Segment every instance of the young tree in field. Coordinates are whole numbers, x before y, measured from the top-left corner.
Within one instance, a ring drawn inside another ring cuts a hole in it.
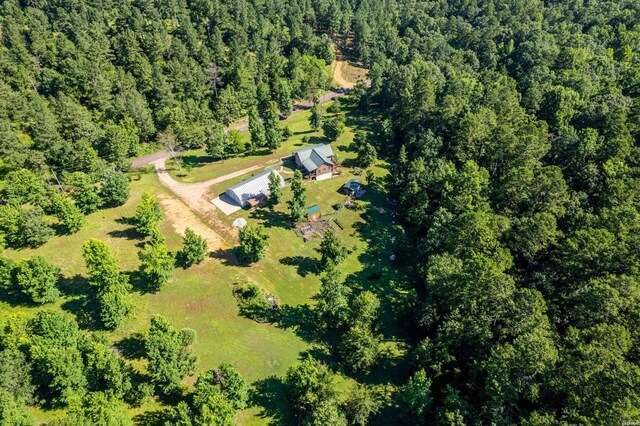
[[[257,107],[254,104],[249,110],[248,116],[249,122],[248,122],[251,141],[253,148],[265,146],[266,142],[266,138],[265,127],[262,122],[259,115]]]
[[[54,232],[50,225],[45,219],[45,214],[41,207],[37,206],[27,210],[24,214],[21,229],[22,238],[25,244],[32,247],[39,247],[48,241],[54,234]]]
[[[323,132],[326,138],[333,142],[339,138],[344,132],[345,128],[345,124],[342,118],[336,116],[323,121],[322,128]]]
[[[370,327],[362,326],[357,326],[350,329],[342,338],[339,349],[344,366],[349,370],[355,372],[368,372],[378,359],[379,353],[379,337],[372,331]]]
[[[321,242],[318,251],[321,256],[321,263],[326,266],[330,261],[336,265],[340,264],[346,257],[348,253],[347,248],[342,245],[336,234],[332,231],[327,231],[324,238]]]
[[[55,202],[55,212],[56,216],[63,224],[67,233],[72,234],[77,232],[86,224],[86,220],[82,212],[69,198],[62,196],[57,196]]]
[[[248,225],[240,230],[240,242],[239,253],[241,258],[248,263],[253,263],[258,261],[264,257],[266,250],[268,241],[268,237],[264,232],[261,227]]]
[[[100,181],[101,185],[101,189],[99,193],[100,196],[104,205],[112,207],[119,206],[125,203],[129,197],[130,190],[129,185],[129,181],[126,175],[119,171],[108,169],[103,172]]]
[[[316,308],[319,317],[324,324],[329,327],[337,327],[343,324],[347,317],[349,309],[348,297],[350,290],[342,281],[340,273],[333,263],[329,262],[325,268],[325,272],[321,278],[321,285],[319,293],[314,297],[317,301]]]
[[[283,195],[282,186],[282,181],[279,175],[273,172],[269,176],[269,196],[268,200],[271,205],[275,205],[279,204],[281,200]]]
[[[29,411],[26,403],[5,390],[0,388],[0,424],[10,426],[30,426],[34,424],[34,420],[33,417]]]
[[[199,391],[205,391],[212,387],[216,387],[226,399],[230,402],[234,409],[242,409],[246,407],[249,399],[249,390],[245,381],[233,365],[226,363],[222,363],[217,369],[208,371],[200,375],[196,383],[196,389]]]
[[[65,178],[65,184],[69,186],[71,190],[71,197],[75,202],[76,206],[86,215],[93,213],[101,206],[102,200],[98,194],[96,187],[89,178],[89,176],[82,172],[74,172]]]
[[[224,127],[221,123],[217,122],[213,122],[211,126],[208,128],[206,130],[205,148],[207,155],[215,159],[224,159],[225,151],[225,138]]]
[[[15,270],[15,278],[17,286],[25,297],[34,303],[41,304],[53,302],[59,295],[59,290],[56,288],[60,272],[59,268],[50,264],[42,256],[35,256],[29,259],[21,261],[17,266]]]
[[[162,219],[163,215],[161,207],[153,195],[146,191],[142,195],[141,199],[137,205],[136,212],[134,219],[136,224],[136,230],[143,235],[151,235],[157,227],[159,221]]]
[[[195,264],[199,264],[207,257],[208,247],[206,240],[189,228],[185,229],[185,235],[183,239],[183,247],[179,255],[180,261],[185,269]]]
[[[83,255],[89,274],[89,283],[96,288],[97,300],[99,307],[101,323],[108,329],[115,329],[124,319],[132,307],[132,301],[129,292],[131,287],[126,276],[121,274],[115,257],[109,248],[101,241],[93,239],[86,242],[83,246]]]
[[[151,320],[151,325],[145,343],[146,356],[148,360],[148,372],[151,379],[164,393],[171,393],[177,391],[182,379],[195,371],[197,359],[191,352],[190,347],[195,340],[195,332],[190,329],[183,329],[178,332],[164,316],[156,315]]]
[[[377,152],[374,146],[367,142],[358,149],[356,161],[361,168],[367,168],[373,164],[377,159]]]
[[[306,190],[302,184],[302,175],[300,170],[296,170],[290,186],[293,195],[292,199],[287,202],[290,210],[290,216],[293,223],[296,223],[305,219],[306,211]]]
[[[282,133],[279,123],[279,114],[277,104],[271,100],[264,115],[264,123],[267,149],[268,148],[273,151],[280,147],[281,143]]]
[[[309,120],[311,128],[316,131],[320,130],[322,126],[323,119],[320,104],[320,99],[318,95],[314,93],[312,107],[311,107]]]
[[[200,381],[200,377],[195,385],[196,390],[193,396],[193,413],[194,423],[200,425],[234,426],[236,424],[234,420],[235,414],[235,410],[231,402],[222,392],[219,387],[208,382]]]
[[[138,254],[141,264],[141,270],[146,287],[153,292],[159,291],[171,278],[175,262],[175,256],[169,252],[164,241],[154,240],[145,244],[142,250]]]

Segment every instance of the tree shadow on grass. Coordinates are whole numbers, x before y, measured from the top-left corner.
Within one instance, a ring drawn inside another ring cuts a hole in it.
[[[302,256],[298,255],[299,256],[290,256],[282,258],[279,261],[281,264],[289,266],[296,266],[298,275],[302,277],[306,277],[309,273],[316,274],[320,272],[320,262],[316,259],[309,257]]]
[[[91,287],[86,278],[80,275],[76,275],[69,277],[61,277],[58,283],[58,287],[62,294],[69,298],[61,305],[62,309],[73,314],[80,328],[94,330],[99,329],[101,325],[99,320],[98,307],[95,298],[95,289]]]
[[[108,235],[115,238],[124,238],[130,240],[141,240],[145,238],[145,236],[140,234],[135,228],[136,221],[134,217],[127,217],[123,216],[115,220],[115,222],[125,225],[129,225],[130,227],[125,229],[119,230],[115,230],[108,232]]]
[[[266,228],[288,228],[291,224],[291,220],[289,216],[285,213],[273,210],[272,208],[258,208],[253,210],[250,215],[252,219],[260,221],[262,226]]]
[[[186,155],[182,154],[180,158],[184,167],[191,168],[196,168],[201,167],[207,164],[214,162],[213,158],[206,155],[203,156],[199,155]]]
[[[220,248],[210,253],[210,258],[221,260],[225,266],[251,266],[241,261],[237,253],[237,248],[225,249]]]
[[[122,339],[115,344],[116,349],[120,355],[129,360],[135,360],[144,358],[146,356],[145,343],[145,336],[140,332],[138,332],[126,337]]]
[[[167,419],[168,411],[167,409],[159,409],[161,410],[146,411],[133,417],[133,421],[135,425],[148,426],[164,426]]]
[[[276,426],[292,424],[293,420],[292,414],[286,401],[286,389],[285,385],[279,377],[271,376],[253,383],[254,388],[251,394],[250,407],[259,407],[258,417],[264,419],[269,419],[268,424]]]

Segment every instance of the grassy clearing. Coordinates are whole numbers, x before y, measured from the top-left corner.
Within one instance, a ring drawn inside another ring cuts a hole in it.
[[[239,414],[238,421],[245,426],[289,422],[282,386],[276,378],[305,353],[310,353],[337,368],[336,359],[330,356],[328,346],[335,342],[335,337],[318,332],[311,313],[312,297],[318,290],[317,264],[319,239],[304,242],[290,227],[285,203],[291,193],[285,188],[285,201],[272,209],[241,210],[227,217],[217,212],[221,222],[229,227],[234,219],[244,216],[250,223],[264,226],[269,237],[269,247],[265,258],[253,266],[238,265],[225,253],[215,253],[213,258],[188,270],[176,269],[172,281],[157,294],[134,293],[135,310],[122,326],[110,335],[116,342],[146,329],[152,315],[161,314],[169,318],[176,327],[188,327],[195,330],[198,336],[194,349],[199,358],[199,371],[213,368],[223,361],[232,362],[256,390],[253,406]],[[373,190],[368,191],[358,211],[343,209],[334,216],[327,216],[345,197],[337,192],[341,185],[353,176],[347,167],[342,167],[343,175],[326,181],[306,183],[308,204],[318,204],[326,218],[339,220],[343,228],[335,227],[336,233],[351,252],[340,268],[353,291],[370,290],[379,295],[382,303],[382,330],[388,355],[382,365],[368,376],[358,377],[360,381],[371,383],[399,382],[403,371],[395,364],[403,348],[396,342],[398,331],[391,312],[393,305],[402,300],[402,290],[397,286],[398,274],[389,258],[392,251],[392,239],[397,231],[388,212],[380,213],[380,208],[386,206],[383,194]],[[153,172],[138,172],[132,183],[132,196],[126,204],[117,208],[99,211],[88,217],[88,223],[79,233],[69,236],[57,236],[39,249],[6,250],[5,255],[18,260],[38,253],[62,268],[64,295],[56,303],[45,306],[75,315],[81,324],[89,324],[82,311],[85,298],[86,273],[81,254],[82,243],[90,238],[97,238],[107,243],[116,254],[124,271],[134,273],[139,265],[137,253],[142,242],[125,219],[134,215],[136,205],[143,191],[172,196],[160,183]],[[277,324],[260,324],[240,316],[232,288],[236,282],[253,282],[277,296],[286,307]],[[252,156],[228,160],[224,163],[202,164],[180,180],[194,182],[213,178],[263,162],[268,156]],[[295,135],[272,157],[287,155],[293,147],[299,146],[305,134],[320,139],[320,135],[308,129],[307,113],[303,112],[287,120]],[[347,132],[332,144],[341,161],[348,161],[356,155],[350,148],[354,127],[372,124],[349,118]],[[181,238],[166,219],[160,225],[170,249],[176,251],[180,248]],[[37,307],[11,305],[0,300],[0,316],[18,312],[34,313]],[[164,408],[157,402],[152,401],[130,412],[144,424],[145,413]],[[62,413],[33,408],[38,422],[46,422]],[[339,375],[338,384],[343,390],[353,385],[353,380]],[[380,162],[373,170],[378,177],[386,173],[386,164]],[[211,188],[213,192],[222,191],[235,181],[229,181]],[[144,368],[144,363],[133,360],[134,365]]]

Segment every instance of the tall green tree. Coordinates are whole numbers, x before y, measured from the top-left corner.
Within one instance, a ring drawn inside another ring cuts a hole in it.
[[[268,242],[268,235],[266,235],[261,227],[248,225],[240,230],[240,238],[239,255],[246,263],[255,263],[264,257]]]
[[[325,266],[331,263],[337,265],[344,261],[348,253],[348,249],[342,245],[336,234],[332,231],[327,231],[318,249],[321,256],[320,262]]]
[[[153,240],[145,244],[143,248],[138,254],[141,264],[142,277],[145,282],[145,287],[154,292],[158,291],[171,279],[173,270],[175,263],[175,256],[169,252],[167,246],[162,240]]]
[[[258,113],[258,110],[256,106],[252,106],[249,110],[248,117],[250,137],[251,137],[251,142],[254,148],[258,147],[262,147],[266,145],[266,134],[265,127],[262,122]]]
[[[32,302],[39,304],[43,304],[52,302],[56,300],[60,293],[57,287],[60,271],[59,267],[49,264],[42,256],[36,256],[22,261],[16,266],[15,273],[15,280],[18,288],[24,296]]]
[[[341,275],[337,267],[331,262],[326,265],[323,276],[321,278],[321,285],[319,293],[315,297],[317,303],[315,308],[321,320],[329,327],[336,327],[342,325],[347,318],[349,309],[348,297],[351,290],[343,283]]]
[[[136,223],[136,230],[143,235],[151,235],[157,227],[160,220],[162,219],[163,215],[160,205],[153,195],[146,190],[142,195],[141,199],[137,205],[136,212],[134,219]]]
[[[179,255],[179,259],[183,266],[187,268],[195,264],[199,264],[206,258],[208,250],[208,245],[205,239],[196,233],[192,229],[188,228],[185,231],[185,235],[183,238],[183,247]]]
[[[269,176],[269,197],[268,197],[270,205],[275,205],[279,204],[282,199],[283,195],[282,186],[283,182],[279,174],[272,172]]]
[[[306,213],[306,190],[302,183],[302,175],[300,171],[296,170],[290,185],[292,193],[292,199],[287,202],[290,210],[290,216],[293,223],[296,223],[305,219]]]
[[[322,128],[322,124],[323,120],[322,113],[320,105],[320,99],[318,95],[314,94],[312,102],[311,112],[310,115],[309,120],[312,130],[318,131]]]
[[[264,122],[266,146],[273,152],[281,146],[282,132],[279,123],[279,112],[277,104],[271,100],[264,114]]]

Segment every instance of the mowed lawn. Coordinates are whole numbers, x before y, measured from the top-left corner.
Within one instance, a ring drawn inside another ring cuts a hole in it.
[[[213,368],[224,361],[234,364],[245,378],[259,390],[253,406],[238,415],[239,424],[251,425],[281,421],[286,409],[282,390],[271,377],[283,375],[288,367],[306,353],[324,345],[310,331],[315,325],[309,324],[312,305],[320,284],[316,250],[321,240],[317,238],[305,243],[292,229],[286,205],[291,193],[286,187],[284,201],[276,207],[239,211],[227,217],[218,212],[220,222],[230,229],[232,221],[243,216],[249,223],[263,225],[270,239],[265,258],[256,264],[248,266],[238,264],[229,253],[216,253],[202,264],[186,270],[177,268],[171,281],[159,293],[147,294],[134,290],[135,310],[120,328],[110,334],[114,341],[126,339],[145,329],[154,313],[168,317],[177,328],[188,327],[196,331],[198,337],[193,349],[199,358],[198,372]],[[398,335],[390,309],[402,298],[402,290],[396,287],[397,271],[389,257],[393,252],[393,240],[398,233],[382,192],[369,189],[357,210],[342,209],[335,215],[333,207],[346,199],[337,189],[352,176],[350,168],[342,167],[342,175],[322,182],[306,182],[308,205],[317,203],[350,253],[340,269],[353,291],[371,290],[380,297],[382,304],[382,329],[389,351],[399,354],[401,350],[394,342]],[[144,190],[156,195],[174,196],[158,182],[153,172],[132,173],[132,196],[122,207],[98,211],[87,218],[89,223],[78,233],[70,236],[57,236],[39,249],[6,250],[5,255],[18,260],[38,253],[62,269],[64,296],[56,303],[45,306],[75,315],[81,324],[88,323],[82,312],[86,272],[81,254],[82,244],[91,237],[101,239],[116,253],[123,271],[135,273],[139,265],[137,254],[142,242],[127,221],[135,212],[135,207]],[[190,154],[201,163],[180,179],[186,182],[204,181],[290,154],[291,149],[302,146],[302,135],[314,136],[310,144],[323,141],[320,133],[312,132],[308,126],[307,111],[288,118],[287,123],[295,133],[275,154],[234,158],[223,163],[208,163],[195,152]],[[232,291],[233,284],[251,281],[277,296],[281,303],[291,308],[285,318],[277,324],[260,324],[240,316]],[[356,156],[350,145],[353,139],[353,128],[349,128],[332,146],[339,159],[347,162]],[[392,381],[398,370],[384,364],[365,379],[370,383]],[[182,240],[165,219],[160,226],[171,250],[178,251]],[[19,311],[32,313],[40,307],[14,306],[0,302],[0,316]],[[132,410],[132,415],[164,408],[155,402]],[[211,193],[219,193],[247,175],[212,187]],[[45,421],[59,413],[35,410],[38,420]],[[380,162],[372,169],[379,178],[387,173],[385,163]],[[139,368],[144,369],[144,361],[130,360]],[[228,230],[233,245],[237,243],[234,232]],[[341,380],[341,386],[352,386],[351,380]],[[194,377],[184,380],[192,384]]]

